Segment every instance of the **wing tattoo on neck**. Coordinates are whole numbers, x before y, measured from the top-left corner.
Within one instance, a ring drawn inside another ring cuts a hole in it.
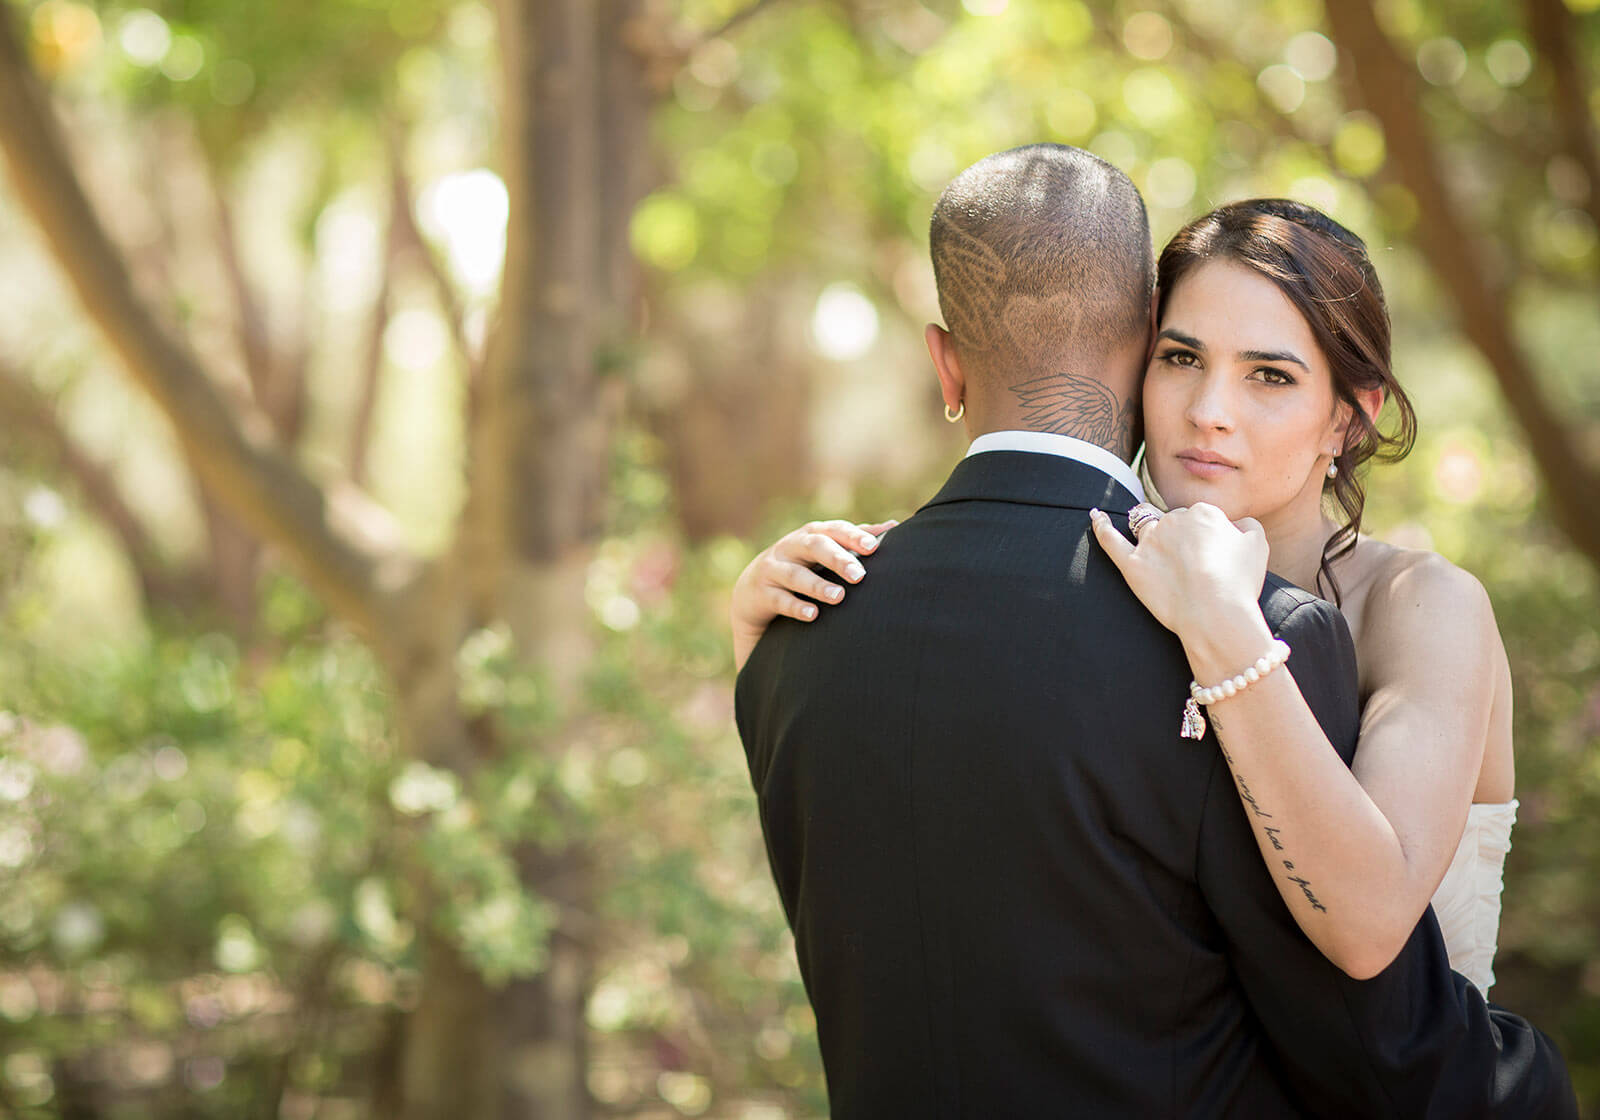
[[[1122,456],[1130,451],[1136,413],[1132,402],[1124,403],[1095,377],[1059,372],[1009,387],[1024,410],[1024,418],[1030,429],[1072,436],[1100,446]]]

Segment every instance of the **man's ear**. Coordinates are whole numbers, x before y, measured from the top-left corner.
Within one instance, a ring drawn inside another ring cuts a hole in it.
[[[965,379],[956,350],[954,338],[947,330],[930,322],[925,328],[925,340],[941,386],[941,394],[948,409],[952,414],[960,410],[965,398]]]

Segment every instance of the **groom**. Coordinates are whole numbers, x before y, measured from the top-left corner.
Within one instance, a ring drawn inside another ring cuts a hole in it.
[[[1216,745],[1177,735],[1190,673],[1179,643],[1146,612],[1089,534],[1088,509],[1108,510],[1122,526],[1141,489],[1127,462],[1149,330],[1152,263],[1145,209],[1130,180],[1078,149],[1039,144],[985,158],[949,185],[932,216],[932,255],[947,331],[928,329],[946,402],[979,438],[937,496],[880,544],[870,578],[809,626],[777,619],[738,678],[737,707],[770,859],[814,1007],[834,1118],[1576,1116],[1566,1071],[1551,1044],[1521,1019],[1485,1005],[1469,982],[1451,973],[1430,911],[1395,964],[1372,981],[1354,982],[1323,958],[1298,929],[1269,878]],[[1294,649],[1290,664],[1311,709],[1348,763],[1359,721],[1353,647],[1336,609],[1269,576],[1261,601],[1268,623]]]

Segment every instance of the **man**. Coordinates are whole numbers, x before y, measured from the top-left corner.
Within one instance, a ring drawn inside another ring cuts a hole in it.
[[[1265,870],[1219,751],[1176,734],[1190,675],[1180,645],[1140,605],[1088,532],[1091,507],[1125,518],[1141,494],[1130,468],[1136,396],[1148,344],[1152,264],[1144,205],[1125,175],[1078,149],[1040,145],[993,155],[962,174],[939,199],[930,238],[946,331],[931,326],[927,336],[947,405],[980,438],[937,496],[874,552],[873,578],[808,627],[779,619],[756,647],[738,680],[738,712],[771,861],[814,1007],[834,1117],[1576,1116],[1569,1081],[1555,1049],[1521,1019],[1486,1007],[1468,982],[1452,974],[1431,912],[1394,965],[1370,982],[1349,980],[1301,935]],[[1338,610],[1269,576],[1261,601],[1269,625],[1294,649],[1290,665],[1308,703],[1347,763],[1359,726],[1353,648]]]

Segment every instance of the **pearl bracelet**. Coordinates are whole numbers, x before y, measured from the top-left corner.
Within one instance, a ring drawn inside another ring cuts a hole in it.
[[[1280,639],[1275,639],[1268,652],[1241,673],[1209,688],[1200,686],[1197,681],[1191,681],[1190,698],[1185,705],[1180,734],[1183,738],[1200,739],[1205,735],[1206,723],[1199,710],[1200,705],[1209,706],[1237,694],[1270,673],[1274,669],[1286,662],[1290,655],[1290,646]]]

